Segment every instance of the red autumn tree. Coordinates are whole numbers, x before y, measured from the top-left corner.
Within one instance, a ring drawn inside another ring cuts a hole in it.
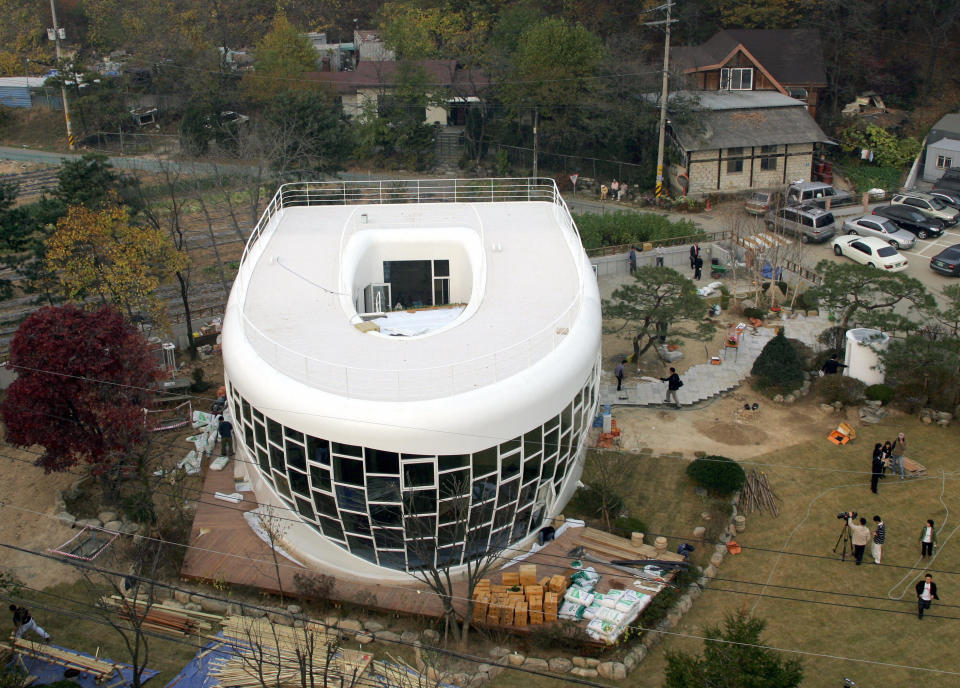
[[[65,471],[82,462],[92,465],[95,474],[103,476],[125,455],[145,440],[144,409],[149,403],[158,374],[146,341],[140,332],[113,307],[106,306],[94,311],[85,311],[73,305],[56,307],[45,307],[33,313],[20,325],[10,345],[10,367],[18,373],[0,408],[6,428],[6,440],[17,447],[42,446],[45,451],[37,463],[48,471]]]

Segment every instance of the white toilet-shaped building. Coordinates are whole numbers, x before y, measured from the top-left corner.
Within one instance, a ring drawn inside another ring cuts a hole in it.
[[[284,517],[283,547],[301,562],[361,578],[410,581],[408,570],[440,563],[457,567],[487,551],[525,547],[570,499],[583,466],[586,435],[597,410],[601,322],[600,300],[595,277],[567,208],[551,179],[301,183],[281,187],[248,242],[226,311],[222,338],[225,372],[237,446],[238,471],[253,484],[256,499]]]

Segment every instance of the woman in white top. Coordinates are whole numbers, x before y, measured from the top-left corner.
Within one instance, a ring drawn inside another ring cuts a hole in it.
[[[928,519],[921,532],[921,536],[920,540],[921,544],[921,557],[928,556],[932,556],[936,541],[936,532],[934,527],[934,523],[932,519]]]

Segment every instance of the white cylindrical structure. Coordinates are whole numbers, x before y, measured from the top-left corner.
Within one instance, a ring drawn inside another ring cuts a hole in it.
[[[846,331],[846,365],[845,374],[858,380],[868,385],[882,384],[885,380],[885,373],[880,358],[880,353],[886,349],[889,343],[889,336],[881,331],[867,328],[856,328]]]

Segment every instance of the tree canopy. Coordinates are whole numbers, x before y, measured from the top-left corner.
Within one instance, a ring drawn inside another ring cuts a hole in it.
[[[757,378],[760,385],[767,389],[786,392],[798,389],[805,378],[805,373],[801,359],[793,345],[788,341],[782,328],[774,338],[769,341],[755,360],[750,373]]]
[[[693,282],[672,268],[651,266],[641,266],[636,269],[635,282],[626,284],[613,292],[611,299],[603,302],[604,318],[623,321],[621,325],[613,327],[610,331],[629,331],[638,338],[640,356],[646,351],[661,337],[682,336],[706,340],[713,335],[716,326],[703,320],[708,308],[697,292]]]
[[[102,472],[121,459],[126,451],[144,439],[144,409],[152,396],[150,389],[157,378],[157,371],[143,336],[114,308],[106,306],[94,311],[85,311],[73,305],[40,308],[25,319],[10,342],[10,366],[18,376],[8,389],[1,408],[8,442],[21,447],[41,445],[45,452],[37,463],[49,471],[62,471],[84,461]]]
[[[300,33],[287,18],[286,14],[281,11],[276,14],[271,28],[256,45],[255,71],[246,73],[242,81],[242,87],[248,98],[257,103],[265,103],[281,92],[294,88],[304,88],[306,85],[302,78],[304,73],[317,70],[318,55],[306,37]]]
[[[723,628],[712,626],[705,630],[706,639],[702,655],[694,655],[682,652],[668,650],[664,688],[739,688],[747,686],[751,688],[797,688],[803,679],[802,663],[796,658],[784,659],[777,651],[762,647],[761,634],[766,624],[763,620],[750,616],[746,611],[741,610],[726,617]]]
[[[284,177],[288,173],[308,174],[317,173],[333,173],[342,168],[352,150],[352,140],[351,131],[343,114],[341,106],[325,93],[314,91],[285,91],[276,96],[270,103],[265,116],[268,129],[266,135],[279,146],[274,155],[274,166]]]

